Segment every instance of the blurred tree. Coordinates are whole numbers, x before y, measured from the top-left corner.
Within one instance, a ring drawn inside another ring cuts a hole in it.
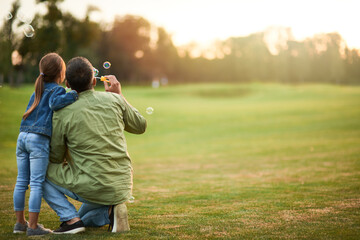
[[[176,68],[179,62],[179,56],[177,50],[172,41],[171,37],[165,30],[165,29],[160,27],[157,32],[158,38],[156,45],[155,56],[156,67],[155,65],[155,75],[162,77],[168,77],[173,79],[176,78],[176,75],[178,72]]]
[[[35,30],[35,34],[34,37],[28,38],[24,36],[21,40],[18,50],[23,59],[22,63],[27,73],[26,77],[29,81],[33,82],[38,74],[38,64],[40,60],[46,53],[53,52],[59,52],[61,40],[61,28],[58,26],[61,26],[62,13],[60,9],[58,8],[58,4],[64,0],[37,0],[38,3],[44,3],[47,9],[47,13],[43,16],[36,14],[34,19],[31,23]]]
[[[277,65],[279,69],[278,74],[278,78],[281,82],[288,83],[303,83],[309,81],[311,78],[311,60],[309,56],[307,47],[305,43],[292,40],[287,40],[287,47],[280,50],[277,60]]]
[[[338,84],[343,82],[345,77],[345,69],[344,60],[342,52],[343,52],[346,44],[339,33],[329,33],[324,37],[328,39],[327,50],[324,55],[324,61],[326,61],[326,65],[328,66],[329,75],[328,80],[333,83],[337,83]]]
[[[100,25],[89,20],[89,14],[97,9],[90,6],[84,19],[80,20],[74,17],[69,13],[63,14],[57,5],[63,0],[55,0],[43,1],[38,0],[38,3],[45,3],[47,8],[47,12],[44,16],[36,15],[32,23],[33,27],[36,29],[35,36],[31,38],[23,37],[19,47],[19,52],[23,58],[23,62],[27,69],[28,76],[26,77],[32,81],[38,73],[38,63],[42,57],[44,55],[49,52],[58,52],[64,59],[66,61],[75,56],[80,55],[89,58],[89,60],[96,64],[98,63],[97,52],[98,42],[101,34]]]
[[[0,53],[1,51],[0,58],[0,85],[3,81],[9,83],[12,87],[15,83],[14,74],[14,68],[12,62],[12,53],[16,50],[17,46],[17,38],[14,33],[13,26],[15,21],[15,17],[17,14],[20,7],[19,0],[13,1],[12,7],[10,12],[12,17],[6,20],[3,25],[0,31]]]
[[[356,49],[352,49],[346,48],[345,51],[345,75],[346,83],[360,83],[359,78],[360,80],[360,51]]]
[[[66,61],[76,56],[82,56],[88,58],[92,63],[95,67],[99,64],[98,51],[98,43],[100,39],[102,32],[100,28],[99,24],[91,21],[89,15],[94,11],[98,11],[97,7],[89,6],[84,19],[82,20],[77,19],[69,13],[64,14],[62,20],[63,27],[62,34],[62,40],[61,45],[60,52],[65,61]]]
[[[137,83],[143,80],[147,80],[151,78],[151,73],[146,71],[146,67],[144,64],[147,58],[151,58],[150,54],[151,54],[149,43],[150,43],[150,24],[145,18],[129,15],[122,17],[116,17],[111,30],[107,32],[103,33],[103,37],[101,43],[100,51],[103,57],[111,62],[117,68],[112,68],[111,72],[116,75],[121,79],[133,83]]]
[[[225,61],[227,61],[232,69],[228,69],[232,74],[232,81],[240,81],[261,80],[267,80],[271,78],[270,63],[271,59],[271,55],[264,41],[264,37],[263,33],[255,33],[257,34],[252,34],[246,37],[229,38],[225,43],[229,50],[231,54],[226,54]]]
[[[342,56],[341,52],[345,52],[345,45],[346,45],[341,37],[338,33],[330,33],[326,34],[320,34],[316,35],[312,38],[307,39],[306,43],[310,57],[311,64],[312,68],[311,71],[311,75],[312,81],[338,83],[343,81],[345,77],[345,68],[344,61],[346,55]]]

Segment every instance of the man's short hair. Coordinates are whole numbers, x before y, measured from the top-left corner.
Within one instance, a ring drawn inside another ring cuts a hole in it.
[[[71,89],[75,90],[78,92],[86,91],[87,90],[92,89],[92,81],[94,76],[93,67],[89,60],[83,57],[76,57],[71,59],[68,63],[66,67],[66,79],[70,85]]]

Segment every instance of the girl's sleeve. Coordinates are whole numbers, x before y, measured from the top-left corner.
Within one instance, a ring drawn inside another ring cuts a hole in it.
[[[60,87],[56,87],[49,100],[49,107],[54,111],[56,111],[63,108],[68,105],[72,104],[74,102],[78,99],[78,95],[76,91],[74,90],[71,91],[67,93],[63,87],[59,86]]]

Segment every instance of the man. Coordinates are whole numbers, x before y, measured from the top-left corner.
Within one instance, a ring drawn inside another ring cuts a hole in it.
[[[50,155],[50,162],[48,167],[47,176],[43,189],[43,197],[49,205],[57,214],[62,222],[59,229],[55,230],[54,234],[71,233],[76,233],[84,231],[86,226],[101,226],[109,224],[113,232],[128,231],[127,209],[125,203],[131,196],[132,184],[132,168],[130,158],[128,154],[124,131],[136,134],[144,133],[146,128],[146,121],[142,115],[127,102],[121,91],[121,85],[114,76],[106,76],[110,83],[104,82],[106,92],[97,92],[93,89],[97,82],[93,75],[93,67],[87,59],[77,56],[69,61],[66,72],[67,86],[78,92],[79,97],[76,102],[54,113]],[[83,203],[78,212],[65,196],[70,197]]]

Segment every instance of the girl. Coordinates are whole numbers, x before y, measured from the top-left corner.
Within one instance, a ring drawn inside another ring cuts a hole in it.
[[[58,85],[64,81],[66,68],[63,60],[57,53],[49,53],[40,60],[39,67],[40,73],[35,83],[35,91],[31,97],[25,113],[21,122],[20,133],[18,137],[16,150],[18,174],[13,196],[15,213],[17,221],[14,227],[14,233],[23,233],[26,231],[27,236],[48,234],[52,231],[44,228],[41,224],[37,224],[41,205],[42,193],[42,185],[45,179],[48,163],[50,138],[52,133],[52,113],[74,102],[78,97],[76,91],[71,91],[67,93],[63,87]],[[31,189],[29,200],[29,222],[27,222],[24,215],[25,198],[25,194],[29,184]]]

